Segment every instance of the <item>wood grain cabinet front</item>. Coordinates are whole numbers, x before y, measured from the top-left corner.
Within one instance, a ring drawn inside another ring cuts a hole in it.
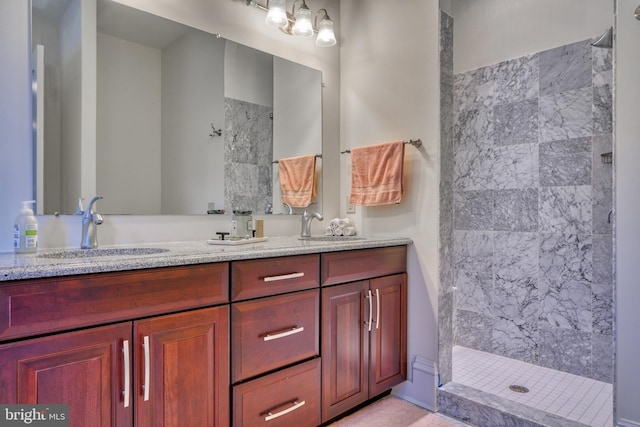
[[[319,286],[319,265],[320,257],[316,254],[250,260],[234,261],[231,266],[231,301],[237,301],[261,297],[314,288]]]
[[[232,330],[232,379],[233,383],[306,359],[319,355],[319,289],[310,290],[264,298],[232,304],[231,314]]]
[[[10,282],[0,285],[0,341],[10,339],[109,323],[224,303],[229,301],[229,263],[224,263],[206,264],[119,272],[101,273]]]
[[[132,345],[131,322],[82,330],[0,345],[0,402],[6,404],[69,404],[69,426],[74,427],[93,426],[97,427],[132,426],[133,408],[132,379],[130,368]]]
[[[233,387],[233,413],[234,427],[253,427],[258,426],[281,427],[314,427],[321,424],[320,395],[320,359],[314,359]]]
[[[322,421],[327,422],[356,406],[388,390],[406,379],[407,365],[407,273],[400,273],[360,281],[323,287],[321,293],[322,315],[321,319],[322,395]],[[353,277],[369,274],[365,271],[351,273],[343,269],[340,275]],[[345,254],[344,261],[348,262],[350,254]],[[383,253],[373,251],[374,257]]]
[[[227,305],[71,332],[62,333],[0,345],[0,402],[32,404],[69,404],[70,426],[75,427],[95,426],[100,427],[181,427],[187,425],[214,427],[227,427],[229,423],[229,309]]]

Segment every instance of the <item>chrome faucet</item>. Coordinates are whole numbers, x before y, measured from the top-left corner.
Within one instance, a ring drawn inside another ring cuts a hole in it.
[[[82,213],[82,232],[81,249],[90,249],[98,247],[97,232],[97,226],[103,223],[103,219],[101,215],[93,211],[93,206],[96,201],[104,197],[96,194],[90,201],[86,208]]]
[[[293,209],[291,205],[287,203],[283,203],[283,207],[284,205],[287,209],[289,211],[285,214],[289,215],[293,215]]]
[[[323,221],[323,216],[319,213],[316,212],[308,213],[307,208],[305,208],[301,218],[302,227],[301,228],[301,237],[311,237],[310,229],[311,223],[314,218],[319,221]]]

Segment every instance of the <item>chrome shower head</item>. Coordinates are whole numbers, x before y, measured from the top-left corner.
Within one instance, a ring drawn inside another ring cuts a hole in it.
[[[640,20],[640,6],[639,6],[635,9],[634,16],[635,18],[639,20]]]
[[[605,31],[599,38],[592,43],[591,44],[592,46],[600,48],[605,48],[609,49],[613,47],[613,27],[611,27]]]

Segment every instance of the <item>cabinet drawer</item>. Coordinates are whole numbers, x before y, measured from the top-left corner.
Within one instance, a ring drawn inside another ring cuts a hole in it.
[[[319,289],[305,291],[232,304],[232,381],[237,382],[319,354]]]
[[[234,427],[253,426],[288,427],[292,426],[301,427],[320,425],[320,359],[315,359],[233,387],[233,423]]]
[[[0,340],[117,321],[228,302],[228,286],[229,270],[228,263],[217,263],[178,267],[173,267],[110,273],[104,273],[22,281],[0,286]]]
[[[354,281],[361,280],[404,272],[406,271],[406,246],[394,246],[392,247],[337,252],[322,254],[321,265],[321,285],[329,285]]]
[[[298,256],[283,257],[232,262],[232,276],[231,297],[232,301],[247,299],[306,289],[319,286],[319,255],[304,255]]]

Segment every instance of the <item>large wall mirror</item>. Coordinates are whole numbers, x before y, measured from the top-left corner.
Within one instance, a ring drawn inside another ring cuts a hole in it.
[[[87,199],[96,193],[104,196],[99,205],[100,212],[108,214],[203,214],[237,209],[263,213],[288,213],[280,203],[277,159],[322,153],[322,91],[321,72],[224,39],[218,35],[208,33],[108,0],[32,0],[32,55],[34,86],[34,141],[37,206],[38,214],[74,213],[80,197]],[[318,187],[318,200],[314,210],[321,210],[321,191]],[[317,177],[321,177],[322,165],[319,159]]]

